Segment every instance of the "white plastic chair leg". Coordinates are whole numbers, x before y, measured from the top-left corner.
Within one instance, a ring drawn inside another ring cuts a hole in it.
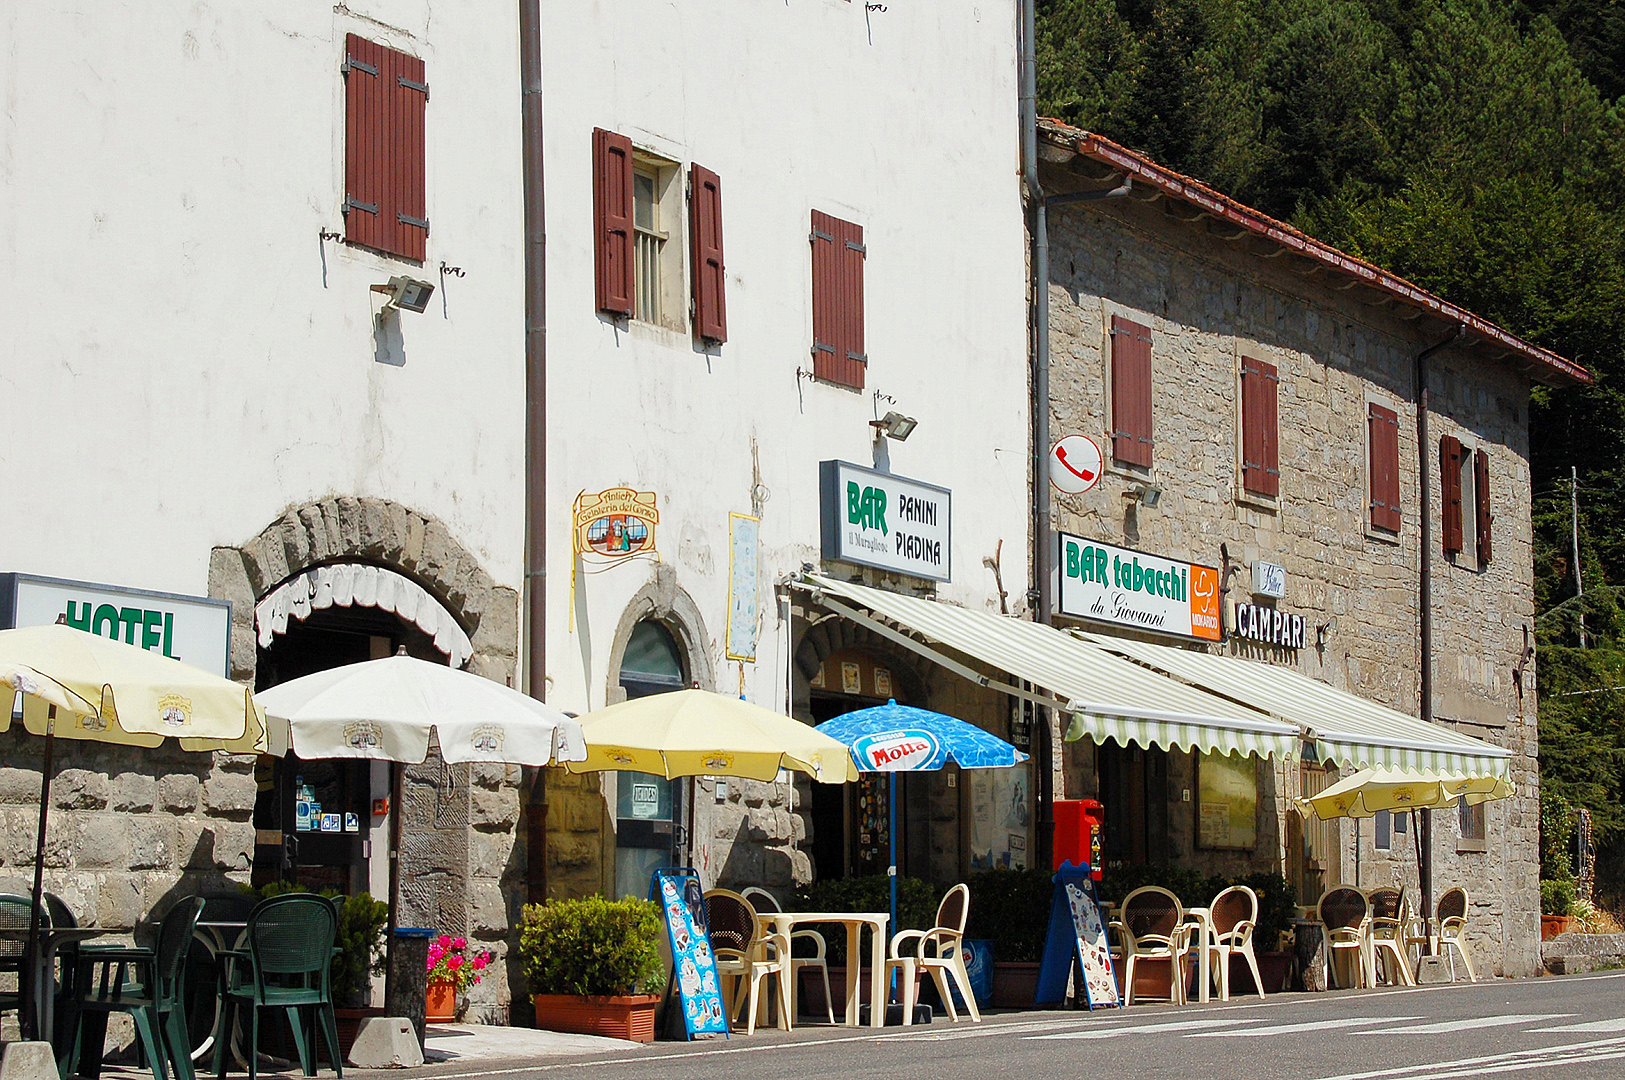
[[[954,980],[958,985],[967,1009],[973,1022],[978,1024],[981,1019],[979,1011],[970,982],[967,969],[964,964],[962,955],[956,955],[952,970]]]
[[[832,994],[827,965],[821,963],[818,968],[822,978],[826,1008],[829,1023],[833,1026],[835,1023]]]
[[[1470,981],[1476,982],[1476,973],[1463,941],[1453,936],[1445,941],[1447,954],[1449,946],[1453,946],[1456,952],[1460,954],[1464,966],[1468,973]],[[1452,972],[1452,980],[1454,980],[1454,964],[1453,956],[1451,960]]]
[[[1124,999],[1125,1007],[1133,1004],[1134,998],[1135,974],[1135,956],[1134,952],[1128,952],[1123,959],[1122,967],[1124,986]]]
[[[914,959],[904,958],[898,961],[896,966],[899,992],[899,999],[902,1009],[902,1025],[911,1026],[918,993],[918,968]]]
[[[1265,989],[1255,955],[1250,947],[1239,951],[1246,960],[1252,976],[1257,994],[1261,1000],[1265,999]]]

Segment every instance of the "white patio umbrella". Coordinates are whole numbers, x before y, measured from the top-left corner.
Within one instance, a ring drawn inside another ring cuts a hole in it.
[[[358,758],[391,762],[391,833],[389,849],[390,884],[385,1003],[392,999],[396,927],[398,923],[401,802],[401,764],[419,764],[427,758],[431,729],[438,735],[441,757],[446,763],[486,762],[540,766],[586,759],[587,751],[580,724],[559,711],[514,689],[464,671],[403,654],[335,668],[288,681],[255,696],[268,715],[267,740],[271,754],[283,754],[290,748],[302,759]]]

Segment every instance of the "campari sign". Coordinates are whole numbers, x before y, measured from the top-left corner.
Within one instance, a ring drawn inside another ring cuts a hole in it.
[[[1145,630],[1215,641],[1220,640],[1219,572],[1216,568],[1183,562],[1121,548],[1061,532],[1060,542],[1058,606],[1060,614]]]

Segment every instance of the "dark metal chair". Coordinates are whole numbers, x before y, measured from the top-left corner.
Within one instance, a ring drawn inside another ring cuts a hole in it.
[[[305,1076],[316,1076],[315,1032],[319,1028],[338,1076],[343,1077],[330,983],[330,970],[339,914],[333,900],[313,894],[294,893],[273,897],[258,904],[249,915],[246,933],[247,948],[221,954],[226,960],[221,983],[222,1007],[220,1032],[231,1032],[236,1010],[249,1009],[248,1071],[251,1080],[256,1080],[261,1008],[276,1008],[285,1010]],[[214,1062],[216,1076],[225,1080],[229,1039],[216,1035]]]

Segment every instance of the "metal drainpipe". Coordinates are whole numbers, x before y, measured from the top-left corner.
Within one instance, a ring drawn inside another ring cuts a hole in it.
[[[519,15],[525,253],[524,257],[525,319],[526,468],[525,481],[527,642],[526,681],[528,695],[541,701],[546,695],[546,562],[547,558],[546,385],[546,261],[542,59],[539,0],[519,0]],[[546,815],[546,769],[540,769],[535,778],[530,804],[539,808],[529,826],[543,831],[543,843],[535,846],[545,851]],[[548,869],[544,858],[541,866],[530,869],[541,895],[546,895]]]
[[[1431,356],[1462,339],[1466,333],[1465,324],[1458,324],[1449,337],[1423,350],[1416,356],[1414,377],[1416,394],[1419,477],[1420,526],[1419,531],[1420,556],[1419,565],[1420,717],[1425,723],[1433,720],[1433,656],[1431,599],[1432,585],[1431,562],[1431,485],[1428,423],[1429,401],[1426,362]],[[1422,895],[1423,918],[1430,923],[1433,917],[1432,896],[1432,811],[1424,808],[1419,824],[1419,883]]]

